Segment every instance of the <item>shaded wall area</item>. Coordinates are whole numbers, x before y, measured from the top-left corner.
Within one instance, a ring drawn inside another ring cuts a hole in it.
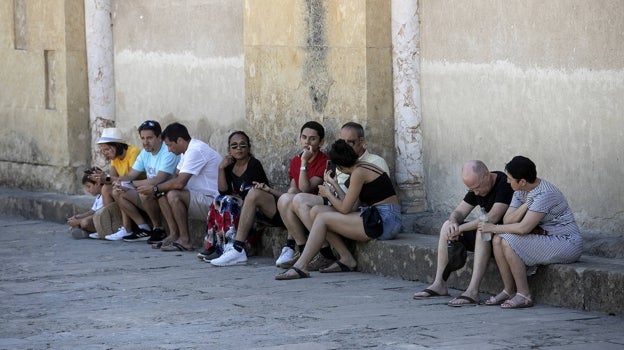
[[[80,179],[83,171],[90,162],[90,136],[88,118],[88,105],[84,26],[84,4],[82,0],[61,0],[39,1],[16,0],[0,2],[0,60],[2,64],[0,71],[0,116],[3,126],[0,130],[0,184],[9,187],[52,191],[68,193],[81,191]]]
[[[421,72],[423,135],[428,202],[430,209],[448,212],[461,200],[465,188],[460,178],[461,163],[469,159],[483,159],[493,170],[502,170],[506,162],[519,153],[534,160],[538,168],[538,175],[556,184],[566,195],[583,230],[619,233],[624,222],[624,187],[619,182],[624,176],[622,152],[624,145],[624,43],[624,4],[620,1],[526,1],[522,2],[490,1],[461,2],[444,0],[420,1],[422,63]]]
[[[278,186],[285,187],[288,183],[287,172],[290,159],[301,150],[298,138],[301,126],[308,120],[316,120],[323,124],[326,130],[325,146],[329,146],[336,138],[341,125],[349,121],[355,121],[365,126],[369,151],[382,155],[392,169],[394,165],[394,135],[390,17],[390,2],[365,0],[342,1],[282,0],[245,0],[244,29],[246,115],[248,126],[256,141],[255,153],[264,163]]]

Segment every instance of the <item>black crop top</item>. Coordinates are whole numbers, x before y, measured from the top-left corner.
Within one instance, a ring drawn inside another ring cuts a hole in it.
[[[364,205],[372,205],[396,194],[391,181],[387,173],[381,172],[372,166],[365,164],[360,164],[359,166],[379,174],[379,176],[372,181],[368,183],[363,184],[359,197],[360,202]],[[350,182],[350,178],[345,183],[345,185],[348,189]]]

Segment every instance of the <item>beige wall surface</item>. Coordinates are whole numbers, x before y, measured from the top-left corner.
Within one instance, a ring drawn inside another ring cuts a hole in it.
[[[380,0],[324,1],[282,0],[246,0],[244,20],[246,111],[250,129],[255,142],[255,154],[262,162],[276,185],[283,188],[288,184],[287,172],[290,159],[301,150],[298,138],[301,126],[308,120],[315,120],[323,124],[326,130],[325,146],[329,146],[336,138],[341,125],[348,121],[360,122],[366,129],[369,149],[385,158],[392,169],[394,154],[394,142],[392,94],[392,74],[389,2]]]
[[[89,133],[86,66],[84,40],[84,9],[82,0],[31,1],[27,0],[9,1],[0,1],[0,59],[4,68],[0,70],[0,119],[3,123],[0,133],[0,181],[3,185],[20,188],[66,192],[81,191],[80,176],[89,163]]]
[[[620,185],[624,174],[622,151],[624,144],[624,2],[614,1],[474,1],[426,0],[421,2],[420,15],[421,20],[423,136],[428,204],[431,209],[449,212],[461,199],[465,188],[460,178],[460,166],[465,160],[477,158],[485,161],[492,170],[503,170],[505,163],[518,153],[535,160],[539,176],[551,181],[564,192],[583,230],[620,233],[624,222],[624,186]]]
[[[226,140],[230,130],[245,128],[244,78],[242,0],[154,0],[114,1],[112,11],[113,21],[116,103],[116,124],[129,141],[141,146],[136,129],[141,122],[148,119],[158,120],[164,127],[175,120],[187,126],[192,136],[207,142],[221,153],[225,152]]]

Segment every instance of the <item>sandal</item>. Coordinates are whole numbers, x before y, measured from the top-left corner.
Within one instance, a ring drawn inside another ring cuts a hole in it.
[[[437,297],[449,296],[449,294],[448,293],[442,294],[430,289],[426,288],[420,292],[415,293],[413,297],[413,299],[424,299],[428,298]]]
[[[451,300],[446,304],[449,306],[454,307],[473,306],[477,306],[479,303],[479,301],[467,296],[461,295],[460,295],[455,298]]]
[[[329,273],[348,272],[355,272],[355,267],[352,268],[343,263],[339,261],[335,261],[333,264],[325,268],[319,269],[320,274],[321,273]]]
[[[531,307],[534,305],[531,296],[526,296],[519,293],[515,293],[517,294],[512,298],[507,300],[500,305],[501,308],[506,309],[526,308]]]
[[[293,266],[284,272],[277,275],[275,277],[276,280],[288,280],[305,278],[309,278],[310,276],[309,274],[298,268]],[[292,271],[291,270],[297,273],[295,274],[291,274],[288,272]]]
[[[487,305],[491,306],[496,305],[500,305],[512,297],[506,290],[503,290],[503,291],[496,295],[497,296],[492,296],[486,300],[484,304]]]

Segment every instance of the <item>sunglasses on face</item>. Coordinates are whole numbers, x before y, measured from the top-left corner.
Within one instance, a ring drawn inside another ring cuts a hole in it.
[[[231,143],[230,146],[231,149],[235,150],[239,148],[242,149],[244,149],[248,147],[247,143],[243,142],[239,143]]]

